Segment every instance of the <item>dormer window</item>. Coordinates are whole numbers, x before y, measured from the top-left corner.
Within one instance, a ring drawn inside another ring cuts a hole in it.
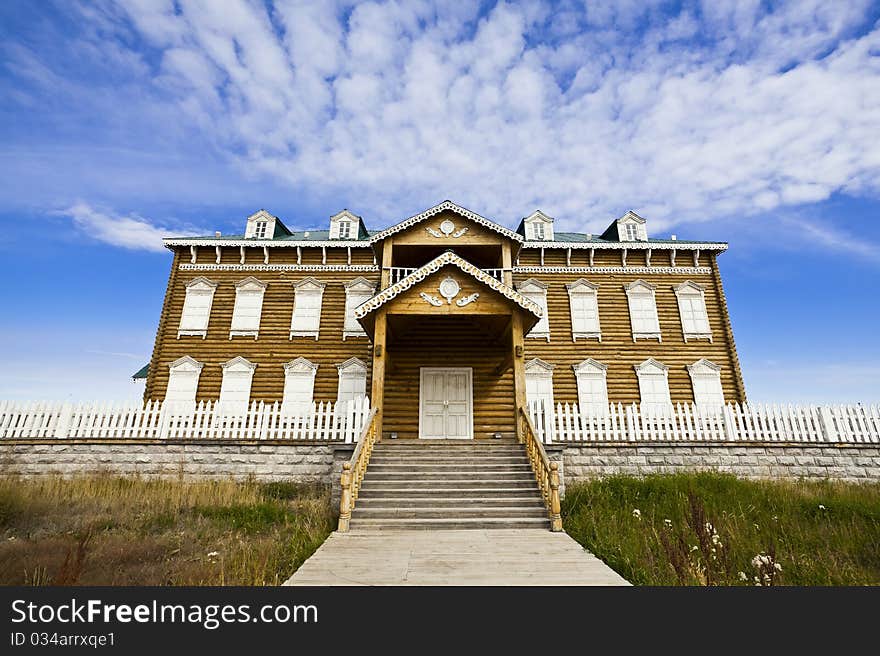
[[[267,225],[268,225],[266,221],[256,221],[254,229],[254,237],[259,239],[263,239],[266,237],[267,229]]]
[[[283,224],[279,219],[265,210],[260,210],[248,217],[244,235],[246,239],[271,239],[281,235],[289,235],[290,231]]]
[[[345,240],[358,239],[362,232],[362,219],[348,210],[343,210],[330,218],[330,225],[329,238]]]
[[[553,225],[554,219],[548,216],[539,210],[537,210],[530,215],[524,218],[519,231],[527,240],[536,241],[551,241],[554,239],[553,232]]]
[[[646,227],[646,220],[631,210],[616,220],[602,233],[601,238],[606,240],[626,242],[641,241],[647,241],[648,237]]]
[[[639,239],[638,230],[638,225],[631,223],[625,224],[626,241],[635,241]]]

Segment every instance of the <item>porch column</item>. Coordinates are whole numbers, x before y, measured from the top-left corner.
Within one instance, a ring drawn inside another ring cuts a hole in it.
[[[511,245],[507,241],[503,241],[501,246],[502,250],[502,269],[503,267],[502,281],[507,285],[511,287],[513,286],[512,277],[512,266]]]
[[[526,408],[526,397],[524,345],[523,326],[522,317],[519,311],[514,310],[512,315],[511,328],[511,342],[514,382],[515,401],[514,418],[517,439],[522,439],[521,432],[521,424],[518,413],[520,408]]]
[[[386,308],[380,308],[376,315],[373,340],[371,403],[376,412],[375,421],[376,421],[377,439],[381,440],[382,436],[384,392],[385,365],[387,358],[386,346],[387,322]]]
[[[392,265],[393,260],[392,256],[393,242],[393,235],[384,240],[383,245],[383,250],[381,259],[380,290],[390,286],[391,276],[390,268]]]

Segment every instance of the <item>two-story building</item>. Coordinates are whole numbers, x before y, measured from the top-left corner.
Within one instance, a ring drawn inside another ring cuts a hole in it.
[[[630,211],[615,221],[601,235],[555,232],[553,218],[535,210],[514,230],[446,201],[379,231],[369,231],[360,217],[345,209],[330,218],[329,230],[293,232],[264,209],[248,217],[243,235],[165,239],[174,256],[153,354],[146,372],[145,399],[165,399],[185,407],[201,400],[219,400],[225,412],[242,412],[252,401],[281,402],[284,413],[305,413],[314,401],[344,401],[367,395],[377,410],[381,435],[405,438],[483,438],[515,435],[518,408],[536,400],[574,403],[598,413],[610,403],[639,403],[658,412],[678,401],[714,406],[746,398],[717,262],[726,243],[649,238],[645,219]]]

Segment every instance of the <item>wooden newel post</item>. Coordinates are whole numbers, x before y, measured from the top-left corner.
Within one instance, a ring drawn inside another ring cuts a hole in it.
[[[351,464],[347,462],[342,464],[341,485],[340,513],[338,524],[338,532],[346,532],[349,530],[352,508],[351,485]]]
[[[559,466],[557,462],[552,462],[550,465],[550,479],[551,497],[550,501],[551,509],[551,531],[558,532],[563,531],[561,516],[561,509],[559,491],[559,475],[558,468]]]

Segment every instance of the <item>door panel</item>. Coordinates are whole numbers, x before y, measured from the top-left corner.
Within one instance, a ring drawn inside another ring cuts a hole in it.
[[[420,399],[420,437],[438,439],[449,438],[472,439],[472,375],[469,369],[423,368],[421,372]]]

